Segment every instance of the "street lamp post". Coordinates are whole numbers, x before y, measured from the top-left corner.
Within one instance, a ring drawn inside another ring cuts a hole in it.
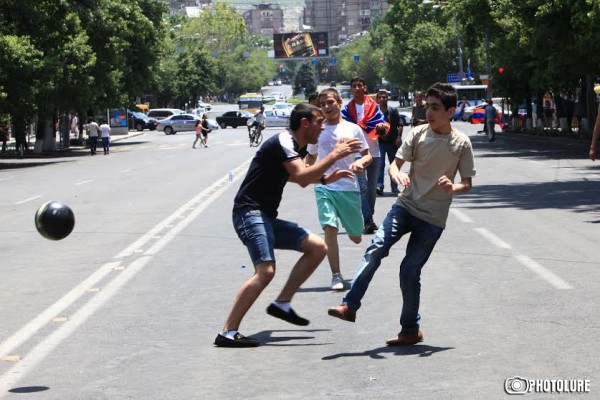
[[[462,38],[461,36],[459,22],[455,12],[453,14],[453,20],[455,25],[457,36],[457,50],[458,72],[459,78],[461,79],[465,77],[463,65],[462,52]],[[443,3],[443,1],[423,0],[422,4],[426,5],[434,3],[432,8],[441,8],[441,5],[437,3]]]

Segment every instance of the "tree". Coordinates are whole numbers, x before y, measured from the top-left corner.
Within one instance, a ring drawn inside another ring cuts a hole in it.
[[[307,96],[312,93],[316,92],[317,88],[316,86],[313,67],[308,63],[306,63],[301,65],[297,73],[294,81],[293,90],[293,94],[303,94]]]

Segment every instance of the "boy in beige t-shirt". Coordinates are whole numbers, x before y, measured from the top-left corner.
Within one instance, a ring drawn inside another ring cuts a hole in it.
[[[405,256],[400,266],[400,284],[403,300],[403,305],[400,318],[401,332],[385,342],[390,346],[410,345],[423,341],[423,334],[420,328],[419,304],[420,300],[420,273],[444,229],[453,195],[466,193],[472,188],[472,178],[475,174],[473,150],[469,138],[451,126],[450,122],[454,114],[457,98],[455,89],[450,85],[437,82],[426,91],[427,124],[414,129],[402,145],[389,169],[389,175],[393,182],[404,185],[404,190],[390,210],[367,250],[350,289],[340,306],[329,308],[329,315],[348,321],[354,322],[363,297],[373,276],[393,245],[405,234],[410,233]],[[402,172],[401,168],[406,161],[411,163],[409,174]],[[460,183],[454,183],[457,171],[460,175]]]

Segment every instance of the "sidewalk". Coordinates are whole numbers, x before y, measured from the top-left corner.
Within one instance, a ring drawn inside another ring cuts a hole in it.
[[[31,152],[35,145],[35,137],[28,137],[28,142],[27,142],[30,152],[26,154],[20,155],[15,151],[15,140],[12,136],[7,143],[7,153],[0,153],[0,159],[25,158],[48,157],[64,157],[66,152],[77,151],[88,148],[87,144],[70,144],[68,150],[58,149],[59,141],[56,142],[57,150],[48,152],[43,152],[40,154],[35,154]],[[145,134],[148,131],[142,131],[130,130],[126,135],[110,135],[111,143],[127,139]],[[71,143],[77,143],[78,138],[78,134],[71,134]],[[84,134],[84,139],[86,138]]]

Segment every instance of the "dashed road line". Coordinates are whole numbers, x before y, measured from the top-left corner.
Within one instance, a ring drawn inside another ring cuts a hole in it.
[[[35,200],[41,198],[41,195],[37,195],[17,202],[14,204],[17,205],[24,204],[24,203]]]

